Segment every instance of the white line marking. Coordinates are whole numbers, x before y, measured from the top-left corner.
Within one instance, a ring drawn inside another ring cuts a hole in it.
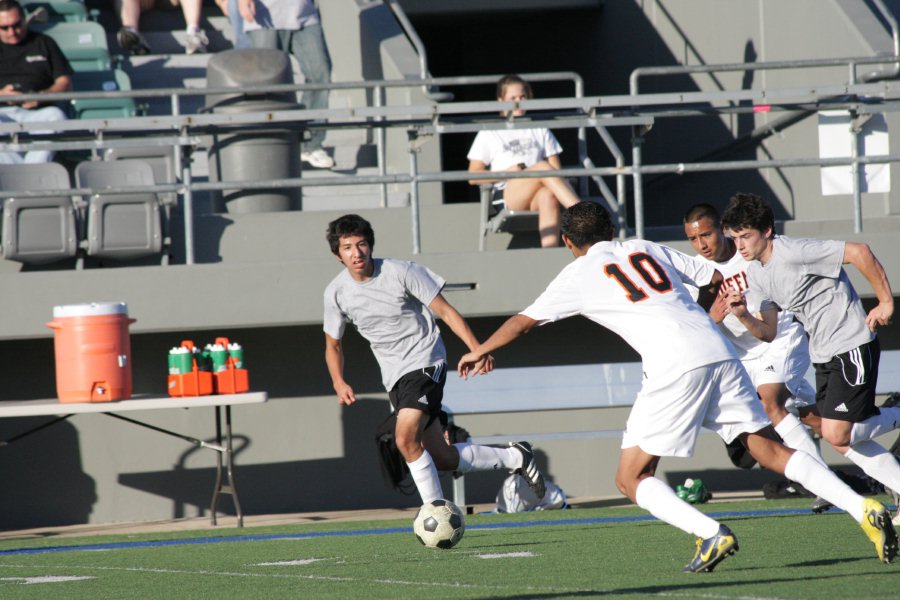
[[[26,585],[35,584],[54,583],[74,581],[96,579],[92,576],[35,576],[33,577],[6,577],[0,578],[0,581],[6,581]]]
[[[485,554],[481,554],[475,555],[476,558],[485,559],[510,558],[518,558],[533,557],[535,556],[532,552],[526,551],[521,552],[501,553]]]
[[[250,566],[298,566],[307,565],[319,561],[327,559],[311,558],[313,559],[302,559],[285,561],[269,562],[258,563]]]

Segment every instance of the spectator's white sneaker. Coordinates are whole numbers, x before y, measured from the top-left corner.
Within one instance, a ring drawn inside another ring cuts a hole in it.
[[[195,32],[187,32],[185,48],[188,55],[206,53],[209,42],[208,39],[203,30],[199,30]]]
[[[301,152],[301,160],[308,163],[315,168],[326,169],[330,169],[334,167],[335,163],[332,157],[327,154],[323,149],[319,148],[308,152]]]

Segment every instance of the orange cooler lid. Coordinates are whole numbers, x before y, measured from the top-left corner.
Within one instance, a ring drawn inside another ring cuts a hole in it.
[[[53,318],[80,317],[101,316],[106,315],[127,314],[127,304],[124,302],[94,302],[90,303],[54,306],[53,311]]]

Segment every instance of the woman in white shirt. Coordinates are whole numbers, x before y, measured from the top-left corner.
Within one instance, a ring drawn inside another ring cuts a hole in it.
[[[552,132],[545,128],[515,129],[482,131],[478,133],[468,154],[470,172],[474,173],[518,170],[539,171],[556,170],[561,168],[559,157],[562,149]],[[554,176],[546,177],[491,180],[471,180],[470,184],[493,183],[493,197],[494,203],[512,210],[530,210],[539,212],[539,228],[542,247],[559,246],[559,223],[561,206],[566,208],[580,202],[579,198],[567,180]],[[497,100],[518,102],[532,97],[532,90],[528,83],[516,75],[507,75],[497,83]],[[526,111],[517,107],[513,112],[513,117],[522,117]]]

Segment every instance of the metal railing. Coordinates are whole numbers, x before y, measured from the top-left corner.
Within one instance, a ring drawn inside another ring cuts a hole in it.
[[[897,110],[900,105],[900,82],[884,81],[783,89],[669,93],[587,97],[579,96],[510,102],[463,102],[389,106],[379,105],[338,109],[316,110],[299,109],[242,113],[180,114],[180,98],[185,95],[235,93],[234,88],[149,90],[20,95],[20,99],[64,100],[86,98],[169,96],[172,103],[172,115],[109,119],[77,120],[54,123],[0,123],[0,138],[8,135],[9,141],[0,142],[0,151],[22,151],[38,148],[58,150],[84,149],[98,152],[108,148],[135,146],[175,146],[180,163],[178,183],[128,189],[128,191],[175,192],[184,198],[185,254],[187,264],[194,263],[192,193],[235,188],[235,182],[200,182],[193,180],[189,157],[191,150],[202,146],[204,135],[268,127],[313,128],[363,128],[383,131],[396,127],[408,131],[409,172],[387,173],[383,158],[377,175],[288,179],[238,182],[245,189],[268,189],[284,187],[409,184],[411,198],[413,253],[421,252],[417,185],[428,182],[463,181],[496,178],[497,173],[474,174],[466,171],[420,172],[416,160],[417,145],[423,136],[465,133],[489,128],[546,127],[558,129],[596,130],[611,151],[615,166],[600,167],[582,161],[582,166],[538,173],[518,172],[502,173],[507,179],[552,176],[590,178],[615,177],[616,193],[607,189],[604,197],[624,224],[625,178],[632,177],[635,188],[635,234],[644,235],[640,182],[644,175],[799,166],[826,166],[849,165],[858,171],[860,165],[897,162],[900,156],[792,159],[643,165],[640,154],[643,137],[657,119],[747,113],[764,104],[772,112],[801,110],[842,109],[858,114]],[[492,76],[336,83],[321,86],[287,84],[254,89],[254,94],[292,90],[361,88],[383,90],[393,87],[482,84],[497,80]],[[627,165],[605,129],[630,126],[635,134],[631,165]],[[530,113],[531,120],[510,120],[500,116],[500,111],[510,112],[519,105]],[[844,59],[844,64],[888,63],[889,58]],[[3,190],[0,197],[43,195],[47,192]],[[530,80],[570,78],[572,74],[529,75]],[[95,190],[75,189],[69,193],[87,195]],[[572,78],[578,87],[581,78]],[[718,68],[738,68],[736,64]],[[740,65],[744,70],[755,65]]]

